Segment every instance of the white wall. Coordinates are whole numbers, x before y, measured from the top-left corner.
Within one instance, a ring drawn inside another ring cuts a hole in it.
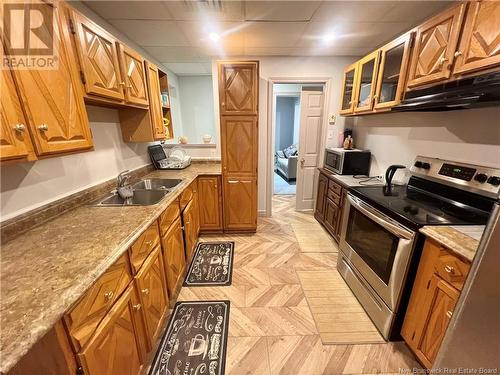
[[[298,100],[298,97],[284,96],[277,96],[276,103],[275,140],[275,150],[281,150],[289,146],[294,143],[294,137],[296,125],[295,120],[295,104]]]
[[[420,155],[449,159],[462,162],[496,167],[500,169],[500,107],[432,113],[424,112],[391,113],[359,117],[355,119],[354,134],[354,142],[356,147],[372,151],[372,158],[371,175],[383,174],[388,166],[392,164],[402,164],[410,166],[415,156]],[[398,172],[400,181],[409,176]]]

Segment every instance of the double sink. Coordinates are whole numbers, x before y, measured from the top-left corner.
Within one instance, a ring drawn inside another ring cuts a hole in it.
[[[131,185],[133,192],[133,196],[130,198],[124,199],[116,192],[101,199],[97,202],[96,206],[142,206],[153,205],[159,202],[168,194],[180,183],[182,182],[182,179],[172,179],[150,178],[141,180]]]

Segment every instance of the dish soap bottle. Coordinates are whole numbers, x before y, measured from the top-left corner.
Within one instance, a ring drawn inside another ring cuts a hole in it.
[[[351,135],[348,135],[346,139],[344,140],[343,147],[345,150],[349,150],[353,148],[353,140]]]

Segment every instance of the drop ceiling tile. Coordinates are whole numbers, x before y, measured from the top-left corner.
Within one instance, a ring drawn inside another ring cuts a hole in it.
[[[297,47],[289,54],[292,56],[363,56],[370,52],[370,48],[343,47],[345,48],[337,47],[320,47],[316,48],[304,47]]]
[[[175,21],[138,20],[110,20],[109,22],[119,30],[125,34],[136,43],[142,46],[189,46],[189,43],[187,39],[181,31]]]
[[[209,46],[222,44],[224,47],[233,46],[242,46],[244,41],[243,37],[245,32],[245,27],[246,23],[240,22],[217,22],[217,23],[185,21],[178,21],[179,28],[188,39],[191,45],[196,46]],[[220,39],[217,41],[210,40],[209,35],[214,32],[220,35]]]
[[[293,47],[287,47],[289,48],[283,47],[245,47],[244,52],[244,56],[289,56],[296,49]]]
[[[222,21],[243,21],[244,7],[242,1],[222,1],[210,0],[208,1],[165,1],[166,6],[176,20],[201,20]]]
[[[180,47],[176,46],[172,47],[160,46],[151,46],[143,48],[150,54],[159,61],[166,61],[170,62],[183,61],[191,61],[200,59],[197,49],[193,47]]]
[[[168,20],[172,20],[173,18],[165,5],[165,3],[161,1],[84,1],[85,4],[104,19],[145,19]]]
[[[198,53],[201,57],[207,59],[212,58],[223,59],[228,57],[243,56],[244,54],[244,50],[242,45],[238,46],[224,46],[219,44],[217,45],[209,45],[197,47]]]
[[[244,3],[245,9],[245,20],[287,21],[303,21],[310,20],[313,15],[318,8],[321,2],[319,1],[248,1]]]
[[[422,1],[400,1],[390,10],[381,17],[380,21],[385,22],[408,22],[410,27],[415,26],[419,23],[451,5],[451,1],[426,1],[423,5]]]
[[[396,1],[324,1],[314,15],[312,19],[315,21],[327,21],[332,23],[343,22],[371,22],[381,18],[399,2]]]
[[[245,29],[245,34],[244,47],[293,47],[297,42],[306,28],[307,22],[247,22],[248,26]]]
[[[182,63],[170,62],[163,62],[162,64],[172,71],[178,75],[190,75],[207,74],[206,68],[204,64],[196,62],[186,62]]]

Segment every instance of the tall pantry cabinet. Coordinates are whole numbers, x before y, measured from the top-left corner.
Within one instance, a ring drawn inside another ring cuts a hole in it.
[[[224,61],[218,63],[218,73],[221,138],[221,151],[223,184],[224,230],[229,232],[256,231],[257,225],[257,187],[258,141],[258,74],[259,66],[257,61]]]

